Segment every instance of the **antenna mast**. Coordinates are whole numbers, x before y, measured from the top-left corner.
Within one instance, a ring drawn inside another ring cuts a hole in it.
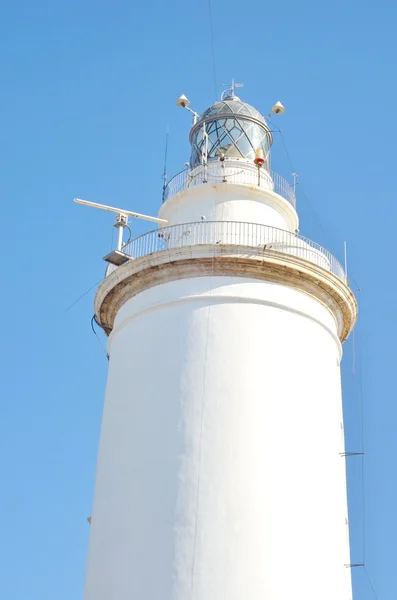
[[[126,210],[81,199],[75,197],[74,202],[91,207],[115,213],[116,217],[114,225],[118,230],[117,248],[104,257],[104,260],[117,266],[121,265],[131,259],[131,257],[122,251],[123,247],[123,234],[124,228],[128,227],[128,216],[154,222],[160,225],[165,225],[169,222],[166,220]]]
[[[167,181],[167,163],[168,147],[169,127],[167,124],[165,143],[165,153],[164,162],[163,181],[162,200],[164,203]]]

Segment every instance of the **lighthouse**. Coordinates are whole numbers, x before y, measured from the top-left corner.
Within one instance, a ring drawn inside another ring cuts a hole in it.
[[[109,365],[101,432],[88,556],[84,600],[293,600],[352,600],[341,380],[342,345],[354,326],[358,307],[341,265],[326,249],[300,235],[294,188],[271,168],[272,131],[265,116],[239,98],[233,84],[217,102],[200,115],[190,109],[188,99],[182,95],[177,104],[193,113],[190,166],[167,182],[155,229],[123,245],[120,234],[118,248],[106,258],[110,266],[95,296],[95,317],[108,336]],[[272,112],[281,114],[285,108],[278,102]],[[120,214],[117,226],[125,226],[125,214]]]

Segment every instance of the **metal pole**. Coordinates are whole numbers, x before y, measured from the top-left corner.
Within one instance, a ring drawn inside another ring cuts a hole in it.
[[[117,246],[117,250],[121,250],[123,243],[123,232],[124,226],[120,224],[118,226],[118,235]]]
[[[204,122],[203,125],[203,141],[202,160],[202,164],[204,168],[204,183],[207,183],[207,176],[208,154],[208,135],[206,131],[206,127]]]
[[[347,264],[347,243],[348,242],[344,241],[344,262],[345,272],[346,282],[348,277]]]
[[[163,184],[162,197],[162,201],[163,203],[165,199],[165,195],[167,184],[167,164],[168,146],[169,126],[167,125],[166,135],[165,148],[164,168],[163,177]]]

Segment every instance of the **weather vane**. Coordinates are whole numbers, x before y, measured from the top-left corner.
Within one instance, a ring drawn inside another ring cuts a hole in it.
[[[242,83],[235,83],[235,81],[233,77],[231,84],[222,84],[222,88],[223,87],[227,88],[222,92],[221,98],[222,100],[226,97],[231,95],[232,96],[236,95],[235,94],[235,89],[237,88],[241,88],[245,85]]]

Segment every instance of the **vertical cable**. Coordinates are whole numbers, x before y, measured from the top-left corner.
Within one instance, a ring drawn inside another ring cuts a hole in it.
[[[364,426],[364,404],[363,381],[363,346],[362,341],[360,338],[359,353],[359,358],[360,362],[359,375],[361,413],[361,453],[362,451],[361,460],[361,476],[362,498],[362,534],[363,538],[362,543],[363,547],[362,548],[363,557],[362,558],[364,565],[366,561],[366,514],[365,491],[365,459]]]
[[[210,25],[210,32],[211,48],[212,60],[213,70],[214,84],[215,102],[217,99],[217,87],[218,89],[217,80],[216,67],[215,58],[214,39],[213,26],[212,11],[211,0],[208,0],[209,19]]]
[[[99,324],[100,325],[97,320],[95,315],[94,315],[91,320],[91,328],[93,332],[96,337],[101,348],[107,359],[108,361],[109,359],[109,355],[106,351],[106,350],[95,329],[94,324],[95,323]]]

